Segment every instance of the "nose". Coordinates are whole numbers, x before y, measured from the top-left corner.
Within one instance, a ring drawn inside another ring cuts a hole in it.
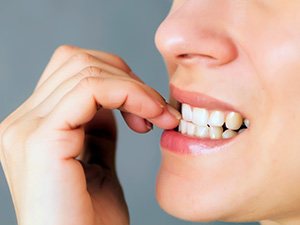
[[[237,48],[226,29],[226,20],[230,12],[225,10],[230,8],[227,1],[220,0],[216,5],[216,1],[185,0],[180,6],[172,7],[176,9],[170,12],[169,14],[156,31],[155,40],[156,45],[165,60],[173,62],[177,64],[188,65],[199,63],[205,66],[221,66],[229,63],[235,60],[238,54]]]

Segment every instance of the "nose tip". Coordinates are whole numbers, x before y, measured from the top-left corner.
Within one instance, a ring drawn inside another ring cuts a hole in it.
[[[155,37],[155,44],[165,59],[170,60],[178,64],[183,64],[188,65],[195,63],[200,63],[206,66],[221,66],[229,63],[233,61],[237,58],[238,54],[237,48],[229,35],[220,28],[217,28],[217,24],[211,24],[200,23],[194,20],[190,17],[185,18],[173,16],[173,17],[167,17],[157,30]]]

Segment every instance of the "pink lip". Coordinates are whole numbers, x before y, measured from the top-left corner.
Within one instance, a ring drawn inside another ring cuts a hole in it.
[[[178,88],[171,84],[170,83],[170,88],[171,96],[176,100],[181,103],[186,103],[192,106],[196,107],[205,108],[209,110],[213,110],[232,111],[239,112],[239,111],[229,104],[221,101],[214,98],[201,93],[196,92],[184,91]]]
[[[204,139],[196,138],[185,135],[173,130],[165,130],[162,135],[160,144],[163,149],[179,154],[187,155],[194,155],[205,154],[214,152],[219,151],[221,151],[225,145],[235,139],[236,138],[226,139],[213,140],[208,138]]]
[[[184,154],[182,155],[191,154],[196,155],[201,154],[205,154],[214,152],[218,152],[224,149],[225,145],[226,145],[237,138],[223,139],[214,140],[207,138],[203,139],[192,137],[185,135],[173,130],[165,130],[161,137],[161,147],[166,150],[179,154]],[[210,110],[215,109],[225,111],[233,111],[238,112],[234,107],[229,104],[208,96],[204,94],[186,91],[181,90],[173,85],[170,85],[171,95],[173,98],[179,102],[184,103],[197,107],[202,107]]]

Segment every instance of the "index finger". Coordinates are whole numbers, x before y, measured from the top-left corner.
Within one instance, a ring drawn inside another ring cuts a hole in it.
[[[117,109],[121,108],[140,117],[152,120],[158,126],[162,128],[169,129],[178,125],[179,118],[173,115],[170,111],[166,110],[166,105],[161,102],[140,85],[138,83],[127,80],[121,80],[113,77],[109,78],[90,77],[83,80],[74,88],[70,92],[66,94],[46,119],[47,128],[58,130],[70,130],[75,129],[87,123],[94,117],[99,105],[107,109]],[[155,119],[162,116],[166,119],[160,120]]]

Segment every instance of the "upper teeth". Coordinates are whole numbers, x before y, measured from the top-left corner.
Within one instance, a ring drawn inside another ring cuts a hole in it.
[[[182,111],[183,119],[187,121],[192,121],[193,117],[193,111],[192,107],[186,104],[182,104]]]
[[[208,111],[206,109],[198,108],[193,108],[193,115],[192,122],[197,125],[202,126],[206,126],[208,121],[209,115]],[[186,116],[185,117],[186,119]]]
[[[226,126],[228,129],[237,130],[240,128],[243,123],[243,119],[241,115],[239,113],[233,112],[231,112],[227,114],[226,119]]]
[[[208,119],[208,124],[211,126],[217,126],[222,127],[225,121],[225,114],[221,111],[212,111],[210,114],[209,121]]]
[[[245,127],[249,127],[250,123],[248,119],[244,120],[241,114],[236,112],[225,112],[218,110],[209,111],[205,108],[201,108],[193,107],[187,104],[182,104],[182,116],[183,120],[181,120],[179,127],[179,131],[184,134],[187,134],[191,136],[195,136],[203,138],[210,137],[211,139],[230,138],[235,136],[239,133],[237,131],[241,128],[244,122]],[[224,132],[223,128],[224,123],[226,125]]]

